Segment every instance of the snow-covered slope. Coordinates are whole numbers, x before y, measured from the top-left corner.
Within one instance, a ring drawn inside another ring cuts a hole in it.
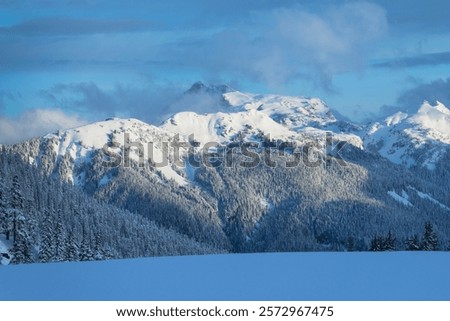
[[[216,86],[207,86],[198,81],[179,99],[177,109],[181,106],[186,109],[173,115],[158,127],[150,125],[136,119],[122,119],[114,118],[80,127],[61,131],[41,137],[37,150],[26,155],[29,162],[38,165],[44,160],[48,163],[43,166],[49,173],[55,172],[57,164],[63,164],[64,170],[56,169],[63,179],[76,185],[83,186],[86,182],[85,164],[91,163],[92,158],[100,154],[104,156],[102,149],[117,153],[124,165],[124,151],[127,144],[131,144],[129,159],[138,162],[142,156],[147,166],[148,158],[157,164],[167,157],[167,166],[155,167],[152,172],[158,177],[183,185],[187,184],[194,178],[189,168],[185,168],[183,163],[175,165],[172,143],[175,139],[202,144],[211,143],[225,144],[235,141],[255,141],[260,142],[268,138],[272,140],[296,142],[300,145],[313,140],[321,144],[325,143],[326,132],[332,132],[336,141],[346,141],[359,148],[366,148],[381,155],[395,163],[409,166],[422,165],[432,169],[446,151],[450,143],[450,110],[440,103],[433,106],[425,101],[416,114],[410,115],[400,112],[387,118],[384,122],[372,124],[366,131],[347,121],[338,119],[321,99],[314,98],[274,95],[263,95],[239,92],[226,85]],[[113,174],[106,173],[98,179],[97,185],[102,186],[111,183]],[[180,157],[184,156],[188,149],[180,149]],[[138,148],[143,149],[143,155],[139,155]]]
[[[371,235],[381,235],[389,230],[396,231],[400,249],[411,233],[419,234],[425,220],[432,220],[441,239],[447,243],[450,223],[448,214],[449,196],[442,189],[448,180],[444,174],[429,181],[426,171],[412,171],[383,159],[378,153],[398,163],[414,164],[432,160],[436,152],[444,151],[448,143],[447,124],[450,112],[442,105],[432,106],[425,103],[415,116],[399,113],[388,118],[385,122],[372,125],[365,136],[366,142],[375,153],[347,144],[337,144],[346,163],[329,161],[319,153],[325,150],[315,145],[301,149],[301,157],[287,153],[267,153],[258,149],[252,164],[244,153],[232,154],[230,166],[216,166],[205,163],[185,167],[185,149],[180,150],[180,163],[176,163],[173,142],[178,139],[182,142],[190,141],[195,146],[212,142],[227,144],[236,147],[240,141],[266,141],[268,135],[272,140],[291,141],[303,145],[313,137],[324,143],[327,131],[332,130],[339,141],[353,141],[356,146],[361,145],[361,138],[354,134],[358,128],[350,123],[338,120],[321,100],[309,98],[245,94],[223,86],[208,87],[198,84],[186,94],[191,98],[199,92],[213,99],[207,113],[188,111],[178,112],[159,127],[152,126],[135,119],[110,119],[77,128],[61,131],[7,148],[22,156],[44,174],[73,183],[90,196],[151,219],[160,225],[217,248],[238,252],[251,251],[344,250],[349,236],[356,240],[358,250],[369,249]],[[128,146],[132,146],[129,158],[135,162],[143,160],[145,169],[126,162],[123,155]],[[167,164],[158,166],[164,155],[168,155]],[[441,173],[446,173],[441,161],[438,167]],[[411,192],[409,186],[413,186],[418,192]]]
[[[410,166],[424,166],[429,169],[433,169],[436,164],[446,152],[450,143],[450,110],[440,102],[433,106],[429,102],[425,101],[416,114],[410,115],[400,112],[386,118],[384,122],[378,122],[371,125],[368,129],[364,139],[365,146],[370,150],[378,152],[384,157],[395,163]]]
[[[338,120],[324,102],[317,98],[311,98],[275,95],[262,95],[239,92],[226,85],[207,86],[198,81],[176,103],[175,110],[180,110],[158,127],[148,124],[136,119],[125,119],[113,118],[72,129],[60,130],[30,142],[26,142],[18,148],[29,163],[37,165],[47,174],[54,174],[66,181],[81,187],[90,186],[90,191],[109,184],[114,180],[114,172],[99,165],[105,156],[105,149],[118,157],[109,158],[126,166],[125,152],[128,143],[131,147],[128,160],[138,162],[143,158],[145,166],[167,160],[167,166],[152,166],[149,175],[153,175],[157,179],[170,180],[179,185],[188,185],[193,179],[193,169],[183,163],[183,158],[189,150],[181,147],[179,155],[175,155],[172,142],[178,139],[182,142],[194,142],[202,145],[209,142],[225,144],[235,141],[251,141],[262,142],[269,138],[270,140],[295,142],[301,145],[312,140],[325,146],[326,132],[333,131],[335,141],[346,141],[362,149],[362,140],[355,133],[355,126],[348,122]],[[180,155],[180,163],[174,161]],[[139,154],[141,148],[144,154]]]
[[[198,300],[202,301],[221,300],[268,300],[272,301],[339,300],[450,300],[450,279],[448,275],[449,254],[444,252],[415,252],[397,253],[364,253],[360,252],[346,253],[278,253],[148,258],[99,262],[36,264],[0,267],[0,282],[2,286],[0,293],[0,300],[129,300],[134,301],[147,300]]]
[[[81,127],[65,130],[61,130],[55,133],[44,136],[41,141],[49,143],[57,159],[65,158],[73,166],[69,166],[69,170],[65,174],[64,179],[76,185],[82,185],[84,176],[83,172],[75,173],[74,167],[79,167],[84,163],[89,163],[95,152],[103,149],[112,152],[121,157],[122,164],[125,164],[125,157],[124,152],[126,146],[130,146],[129,157],[130,161],[138,162],[140,160],[139,149],[143,150],[143,160],[146,165],[151,158],[154,162],[161,162],[165,156],[168,161],[168,166],[163,166],[156,168],[166,179],[171,179],[180,184],[185,184],[186,180],[175,168],[168,157],[173,154],[164,151],[165,146],[170,147],[175,135],[160,128],[145,123],[136,119],[127,119],[111,118],[104,121],[94,123]],[[100,183],[104,184],[108,183],[108,177],[104,177]],[[32,161],[39,162],[42,154]]]
[[[161,127],[169,131],[178,133],[185,136],[194,135],[195,140],[201,143],[211,142],[224,143],[238,139],[249,140],[260,140],[264,136],[279,140],[300,141],[310,138],[325,140],[325,131],[333,131],[336,139],[349,142],[358,147],[362,147],[362,142],[359,137],[349,132],[348,128],[353,127],[342,121],[338,121],[324,102],[317,98],[311,98],[275,95],[263,95],[239,92],[227,86],[207,86],[197,83],[187,92],[187,96],[208,94],[208,97],[216,97],[209,102],[216,105],[205,107],[206,113],[194,112],[181,112],[177,113],[163,123]],[[197,110],[194,105],[190,110]]]
[[[251,139],[257,139],[261,140],[265,135],[270,135],[271,138],[276,138],[286,140],[293,139],[296,134],[285,127],[276,122],[268,116],[255,110],[227,113],[220,112],[200,115],[193,112],[181,112],[176,114],[164,123],[161,127],[167,131],[176,132],[184,136],[188,136],[193,135],[193,139],[201,143],[202,145],[208,142],[223,143],[231,142],[241,137]]]
[[[31,152],[26,152],[26,159],[31,163],[43,167],[47,173],[56,173],[67,182],[81,186],[86,185],[86,176],[85,165],[91,163],[92,159],[100,154],[104,156],[102,149],[123,156],[128,143],[132,145],[128,159],[137,162],[143,157],[145,164],[149,158],[156,163],[161,163],[163,157],[167,157],[167,166],[156,167],[154,173],[161,177],[181,185],[188,184],[189,176],[183,164],[174,164],[174,155],[171,142],[175,140],[197,142],[201,145],[211,142],[223,144],[235,141],[262,141],[268,138],[281,141],[295,141],[301,144],[312,139],[325,144],[326,131],[333,131],[336,140],[349,142],[358,147],[362,147],[362,140],[349,130],[353,125],[337,120],[324,102],[316,98],[297,97],[274,95],[260,95],[239,92],[225,85],[217,86],[207,86],[199,82],[191,87],[178,101],[178,109],[183,107],[185,111],[176,113],[158,127],[148,124],[136,119],[125,119],[113,118],[76,128],[58,131],[40,138],[37,147]],[[97,182],[98,186],[108,185],[112,180],[112,174],[106,173]],[[184,156],[188,149],[180,149],[180,157]],[[143,155],[139,155],[139,147],[144,151]],[[125,163],[124,156],[120,162]]]
[[[240,110],[256,110],[269,116],[278,122],[293,130],[298,130],[307,127],[320,127],[337,121],[331,111],[324,102],[317,98],[310,98],[274,95],[263,95],[247,94],[236,91],[223,94],[226,101],[228,101],[231,107]]]

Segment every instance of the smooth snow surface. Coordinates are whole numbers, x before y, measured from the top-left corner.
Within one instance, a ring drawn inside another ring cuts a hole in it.
[[[450,262],[449,252],[325,253],[291,253],[224,255],[152,258],[96,262],[39,264],[0,267],[0,300],[274,300],[450,300],[450,281],[448,269]]]

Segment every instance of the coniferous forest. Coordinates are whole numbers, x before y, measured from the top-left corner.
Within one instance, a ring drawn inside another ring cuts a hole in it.
[[[294,168],[260,166],[248,168],[242,166],[214,167],[203,166],[195,171],[195,186],[180,186],[149,171],[138,167],[106,169],[99,166],[102,158],[98,155],[92,157],[90,162],[79,165],[85,172],[87,185],[75,186],[61,179],[70,167],[70,161],[44,153],[39,164],[31,165],[24,160],[32,145],[21,144],[2,149],[0,156],[0,236],[3,241],[2,262],[14,264],[40,262],[80,261],[155,256],[225,253],[299,251],[432,251],[449,249],[450,229],[449,210],[441,205],[450,203],[450,199],[438,184],[431,183],[429,171],[404,168],[350,146],[345,151],[346,158],[353,160],[343,167],[336,162],[331,166],[312,167],[301,165]],[[389,191],[408,191],[409,199],[415,206],[406,206],[385,194]],[[422,191],[439,198],[440,204],[421,197],[413,191]],[[106,170],[113,179],[107,184],[93,183],[100,181]],[[443,164],[440,168],[440,179],[446,179],[448,173]],[[239,159],[246,157],[237,153],[233,164],[240,164]],[[282,157],[273,159],[282,162]]]
[[[96,200],[73,187],[50,177],[46,177],[40,174],[31,166],[25,163],[16,155],[2,151],[0,159],[0,237],[5,243],[10,245],[10,250],[2,253],[2,262],[15,264],[41,262],[78,261],[155,256],[201,254],[225,252],[212,246],[197,242],[173,230],[162,227],[144,217]]]

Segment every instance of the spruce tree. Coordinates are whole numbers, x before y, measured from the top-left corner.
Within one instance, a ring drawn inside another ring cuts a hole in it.
[[[6,210],[7,210],[6,189],[0,172],[0,234],[6,234],[7,226],[7,214]]]
[[[371,251],[382,251],[384,250],[383,239],[382,237],[376,235],[371,241],[370,250]]]
[[[64,258],[65,247],[64,236],[62,217],[61,210],[58,210],[57,213],[56,218],[56,222],[55,227],[53,231],[54,251],[54,261],[59,262],[57,261],[62,261]]]
[[[53,235],[54,237],[53,229],[53,225],[52,218],[49,212],[47,211],[42,227],[42,234],[40,246],[39,257],[40,262],[50,262],[54,260],[54,242]]]
[[[86,232],[83,232],[83,236],[80,248],[79,259],[82,261],[88,261],[93,260],[93,255],[90,242],[90,239]]]
[[[434,230],[432,225],[430,221],[425,224],[425,232],[423,238],[422,245],[422,249],[426,251],[437,251],[439,247],[439,243],[438,240],[437,235]]]
[[[95,235],[94,255],[93,258],[95,260],[103,260],[104,258],[103,244],[103,240],[99,232],[98,231]]]
[[[32,248],[28,231],[26,225],[26,219],[22,216],[17,216],[16,219],[16,235],[14,239],[12,251],[13,259],[12,257],[11,263],[15,264],[26,263],[32,263],[33,261],[32,252]]]
[[[76,242],[72,231],[68,231],[66,235],[65,240],[65,246],[64,261],[77,261],[79,256],[79,250],[78,245]]]
[[[347,240],[347,249],[349,252],[354,251],[355,246],[355,242],[353,237],[351,236],[349,236]]]
[[[25,200],[23,196],[18,176],[16,174],[13,179],[11,189],[11,193],[10,198],[11,196],[10,205],[11,207],[19,210],[23,210],[24,208]]]
[[[24,197],[23,197],[18,177],[19,176],[15,175],[12,183],[10,195],[9,208],[9,212],[8,219],[10,222],[9,224],[12,230],[13,236],[13,242],[17,238],[18,232],[18,222],[19,218],[23,215],[22,212],[24,205]]]
[[[421,250],[421,246],[420,242],[419,237],[416,233],[413,237],[409,238],[406,242],[406,249],[409,251],[419,251]]]
[[[395,251],[395,242],[396,240],[391,231],[389,231],[387,237],[384,239],[383,250],[390,251]]]

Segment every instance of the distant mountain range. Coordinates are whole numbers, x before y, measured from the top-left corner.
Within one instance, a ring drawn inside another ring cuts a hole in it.
[[[410,115],[400,112],[386,118],[384,122],[377,122],[368,126],[363,137],[365,146],[368,150],[377,152],[384,157],[395,163],[402,164],[410,167],[415,166],[423,166],[429,169],[434,169],[437,163],[444,157],[450,143],[450,110],[440,102],[433,106],[429,102],[425,101],[416,114]]]
[[[15,145],[4,146],[3,153],[14,153],[41,175],[72,185],[97,201],[131,212],[211,250],[241,252],[268,251],[341,250],[369,250],[375,237],[385,238],[390,232],[394,234],[395,249],[407,249],[410,240],[417,234],[420,243],[425,223],[431,222],[441,249],[446,249],[450,236],[449,150],[450,138],[450,110],[439,102],[435,106],[426,101],[413,116],[399,112],[382,121],[362,126],[334,116],[332,111],[321,99],[313,98],[243,93],[224,85],[210,86],[197,82],[175,103],[187,110],[175,113],[159,126],[150,125],[136,119],[111,119],[72,129],[65,129]],[[208,104],[206,113],[195,112],[200,102]],[[35,242],[37,252],[41,241],[38,232]]]

